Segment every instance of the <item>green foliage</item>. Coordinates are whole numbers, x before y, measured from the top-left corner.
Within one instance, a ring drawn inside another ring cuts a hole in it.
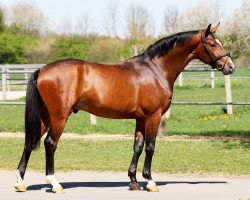
[[[4,31],[5,25],[4,20],[4,16],[2,8],[0,6],[0,33]]]
[[[249,66],[250,60],[250,39],[248,36],[248,39],[244,42],[246,42],[245,47],[245,48],[241,53],[237,61],[242,65],[240,66]]]
[[[69,36],[64,36],[58,37],[52,46],[52,52],[53,52],[49,57],[49,61],[53,61],[62,59],[71,58],[82,59],[86,59],[87,57],[88,52],[94,42],[96,37],[94,36],[90,36],[86,37],[75,35],[71,35]]]
[[[119,62],[120,60],[120,56],[121,42],[119,39],[107,38],[99,38],[98,40],[97,38],[91,47],[88,53],[88,60],[96,62],[104,62],[108,63],[115,62]]]
[[[120,51],[120,57],[124,59],[126,59],[135,55],[142,53],[149,45],[154,43],[155,41],[156,40],[150,37],[145,37],[143,38],[132,38],[125,40],[122,47]],[[136,46],[136,50],[135,48]]]
[[[32,44],[28,46],[27,51],[26,58],[27,56],[27,62],[36,64],[39,63],[48,63],[49,58],[52,53],[52,49],[51,47],[58,38],[58,36],[52,33],[51,33],[41,38],[37,39],[37,41]]]
[[[224,48],[229,52],[230,52],[232,58],[234,62],[241,66],[249,66],[250,58],[250,38],[239,33],[233,32],[234,33],[230,33],[221,37],[224,45]]]
[[[226,35],[225,38],[225,45],[224,47],[230,52],[233,59],[239,58],[239,57],[244,49],[246,48],[246,42],[244,37],[236,33],[231,33],[233,34]]]
[[[31,36],[20,33],[19,29],[15,26],[6,27],[6,28],[4,32],[0,34],[0,47],[1,45],[0,52],[0,64],[18,64],[27,63],[27,57],[26,59],[27,54],[27,50],[28,46],[33,45],[37,40],[37,39]]]

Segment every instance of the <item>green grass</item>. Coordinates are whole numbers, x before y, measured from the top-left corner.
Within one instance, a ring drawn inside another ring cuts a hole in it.
[[[84,134],[98,133],[105,134],[125,134],[132,133],[135,125],[134,120],[115,120],[111,119],[99,118],[97,120],[98,125],[94,126],[90,125],[89,114],[85,112],[79,112],[76,114],[72,114],[69,119],[66,125],[64,132]],[[24,132],[24,106],[0,106],[0,132]]]
[[[183,141],[164,141],[159,139],[156,144],[156,149],[152,167],[152,172],[176,173],[218,173],[240,175],[250,174],[250,144],[246,142],[236,141],[201,141],[197,142]],[[132,140],[120,141],[95,141],[73,140],[66,139],[68,140],[61,140],[58,147],[55,158],[55,167],[56,171],[83,170],[112,171],[127,171],[131,160],[133,142]],[[0,139],[0,169],[15,170],[19,161],[23,147],[23,140],[19,139]],[[43,146],[37,151],[33,152],[28,166],[28,170],[43,171],[45,167],[44,148]],[[145,154],[143,153],[138,166],[139,173],[142,169]]]
[[[250,125],[249,121],[250,117],[250,106],[234,106],[234,115],[227,115],[223,113],[221,106],[176,106],[171,106],[171,116],[167,123],[166,135],[189,135],[196,136],[194,135],[205,136],[231,136],[250,137]],[[64,132],[82,134],[90,134],[94,133],[103,134],[133,134],[135,125],[134,120],[118,120],[99,118],[97,120],[97,125],[95,126],[90,125],[89,118],[89,114],[85,112],[80,112],[77,114],[72,114],[66,125]],[[0,113],[5,113],[0,115],[0,132],[15,132],[24,131],[24,106],[0,106]]]

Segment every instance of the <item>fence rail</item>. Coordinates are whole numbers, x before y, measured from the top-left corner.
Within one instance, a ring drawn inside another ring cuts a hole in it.
[[[250,102],[173,102],[170,104],[175,105],[250,105]],[[0,100],[0,105],[25,105],[25,102],[18,102],[14,101],[6,102],[3,101],[2,103]]]

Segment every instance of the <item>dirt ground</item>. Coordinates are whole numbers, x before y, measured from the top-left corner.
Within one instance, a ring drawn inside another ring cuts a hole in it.
[[[167,199],[176,200],[180,199],[197,200],[245,200],[250,199],[250,177],[237,177],[185,175],[154,174],[154,178],[161,192],[153,193],[147,192],[145,189],[146,182],[138,175],[138,179],[144,189],[141,191],[128,191],[129,179],[126,172],[92,172],[84,171],[61,173],[56,174],[58,180],[64,188],[64,194],[52,194],[50,185],[45,182],[45,177],[44,173],[27,171],[25,179],[27,190],[25,193],[16,192],[14,188],[14,184],[16,181],[13,171],[0,171],[0,195],[2,200],[52,199],[69,199],[80,200],[85,199],[92,200],[118,200],[128,200],[139,199],[148,200],[146,199],[163,200]]]
[[[108,141],[106,140],[132,140],[134,136],[132,135],[134,134],[126,135],[112,135],[96,134],[92,134],[82,135],[71,133],[63,133],[61,137],[61,139],[76,139],[91,140],[95,141],[102,140]],[[210,141],[211,140],[238,140],[243,141],[250,142],[250,138],[232,137],[214,137],[196,136],[174,135],[172,136],[158,136],[157,138],[162,140],[169,141],[197,141],[197,142],[206,140]],[[0,138],[24,138],[24,133],[18,132],[14,133],[10,132],[0,132]]]

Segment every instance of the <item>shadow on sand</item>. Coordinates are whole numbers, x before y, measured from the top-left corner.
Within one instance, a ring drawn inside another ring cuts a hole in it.
[[[62,182],[61,184],[64,189],[76,188],[81,187],[87,187],[103,188],[122,187],[128,187],[129,183],[130,182],[103,182],[99,181],[101,182]],[[227,182],[223,181],[159,181],[155,183],[159,186],[161,186],[171,184],[227,184]],[[35,185],[31,185],[27,187],[27,190],[37,190],[46,189],[47,192],[51,192],[51,185],[49,184],[39,184]],[[146,182],[139,182],[140,185],[145,189],[146,189]]]

